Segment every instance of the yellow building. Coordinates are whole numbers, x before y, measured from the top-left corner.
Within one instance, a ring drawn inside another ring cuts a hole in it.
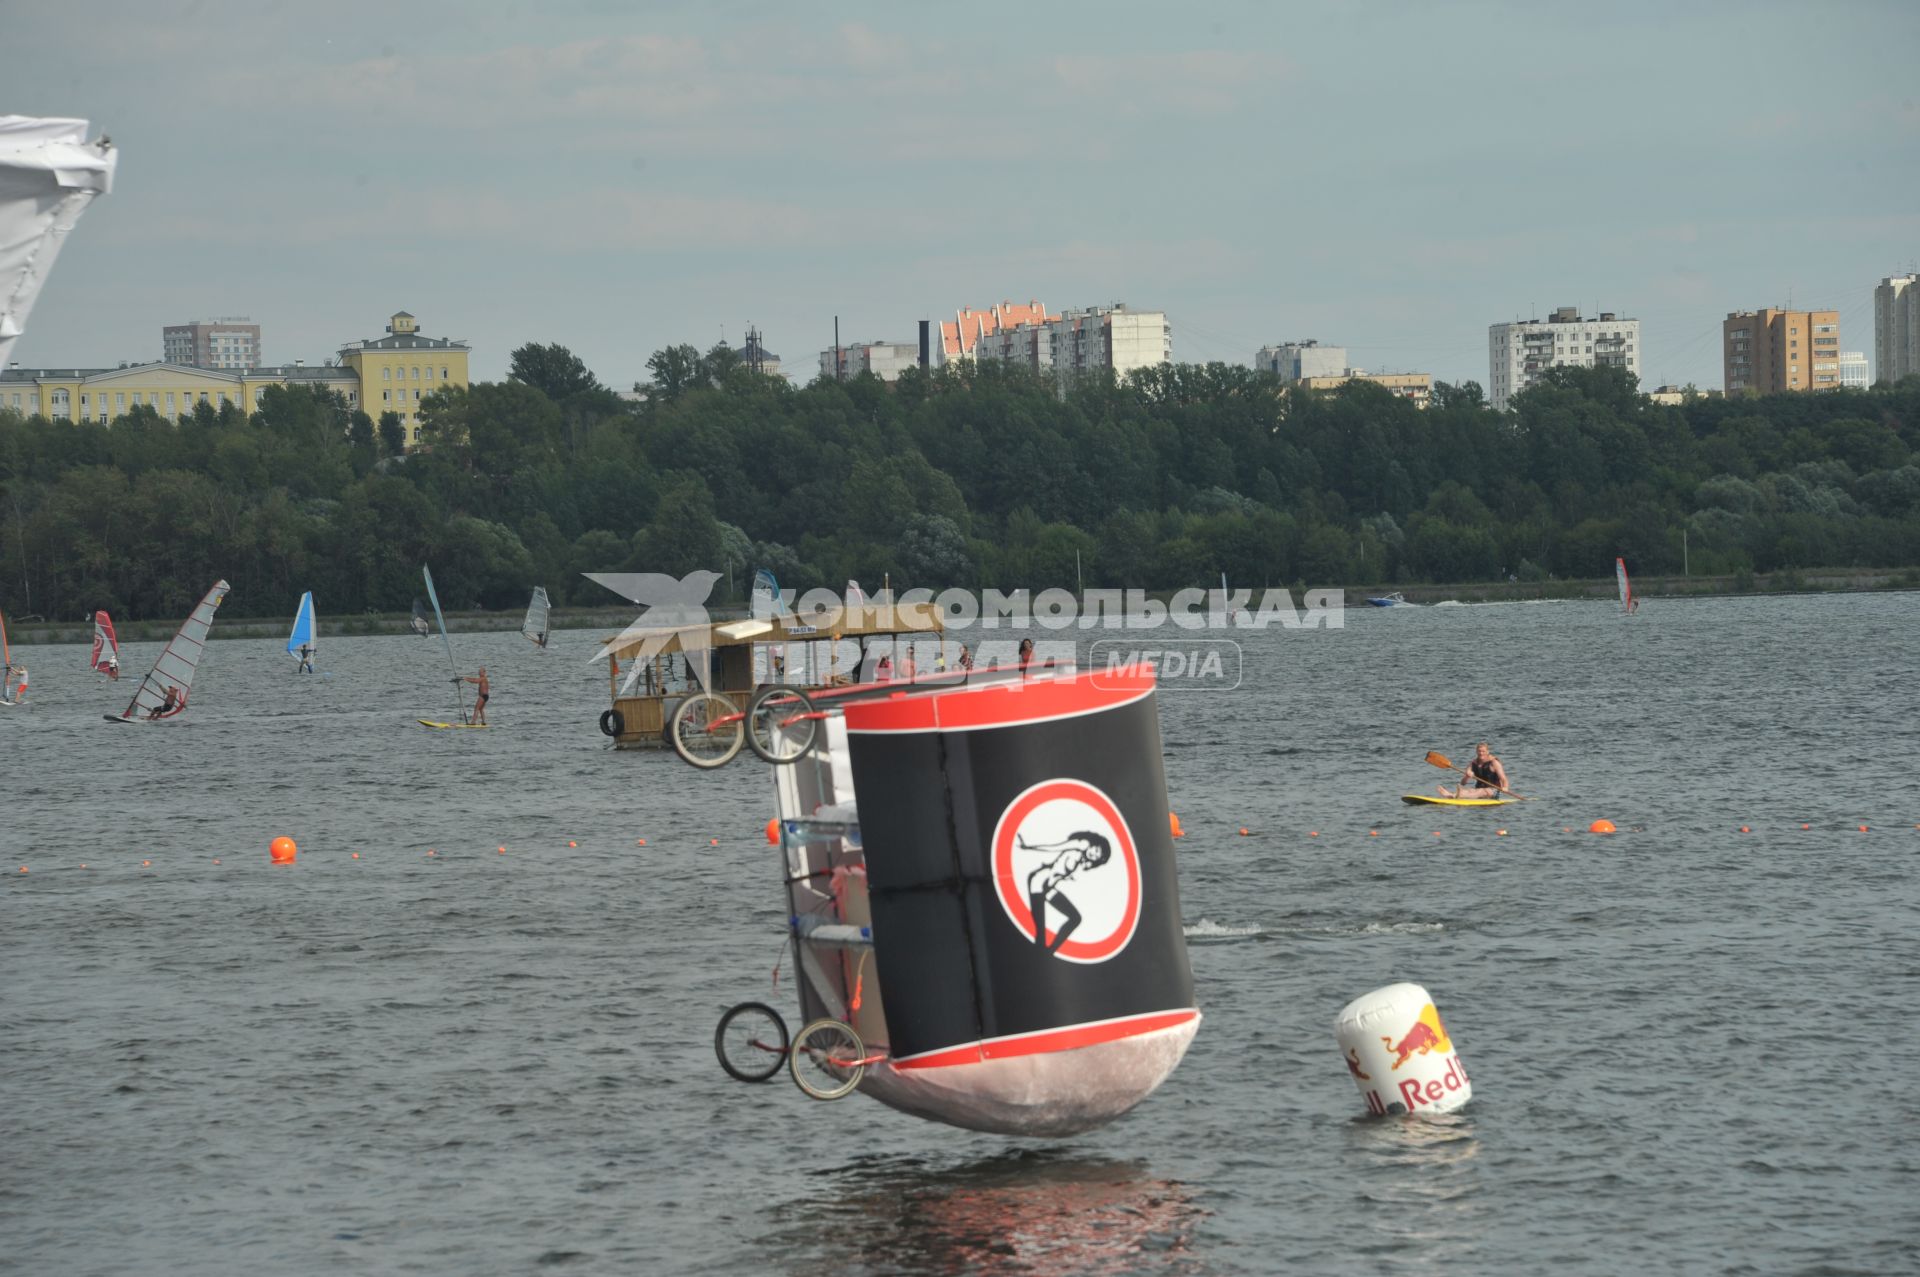
[[[1397,397],[1409,399],[1420,409],[1426,409],[1431,402],[1432,376],[1425,373],[1368,373],[1361,370],[1351,370],[1343,375],[1300,377],[1293,383],[1309,390],[1333,390],[1352,381],[1367,381],[1381,386]]]
[[[354,410],[363,410],[376,420],[388,410],[400,415],[409,446],[417,442],[421,400],[436,389],[469,385],[469,347],[460,342],[420,335],[414,317],[404,312],[393,315],[386,337],[351,343],[323,365],[308,367],[305,362],[240,370],[209,369],[165,362],[122,366],[114,369],[0,369],[0,409],[55,419],[109,422],[136,407],[150,407],[171,419],[193,411],[202,401],[217,410],[230,403],[248,414],[258,410],[258,394],[271,385],[319,385],[338,392]]]

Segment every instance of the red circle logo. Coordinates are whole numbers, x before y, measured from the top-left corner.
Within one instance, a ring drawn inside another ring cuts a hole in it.
[[[1083,964],[1104,962],[1125,949],[1135,931],[1141,907],[1141,874],[1134,840],[1116,804],[1104,792],[1080,780],[1052,779],[1032,786],[1012,800],[997,821],[992,842],[993,878],[997,896],[1009,920],[1027,940],[1050,955]]]

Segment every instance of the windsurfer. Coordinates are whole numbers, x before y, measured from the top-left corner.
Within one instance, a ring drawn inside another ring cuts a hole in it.
[[[177,687],[168,684],[161,703],[149,711],[148,721],[156,721],[176,712],[182,706],[183,700]]]
[[[468,721],[475,725],[486,726],[485,707],[490,697],[490,684],[485,666],[480,666],[476,675],[453,679],[456,684],[463,682],[474,684],[477,688],[476,704]]]
[[[107,675],[111,681],[117,681],[120,673],[119,663],[116,657],[109,657],[106,662],[104,668]]]
[[[297,650],[300,661],[298,672],[309,674],[315,673],[312,662],[313,649],[310,645],[304,644]]]
[[[1476,755],[1460,785],[1455,788],[1440,786],[1439,791],[1444,797],[1465,799],[1484,798],[1489,799],[1498,797],[1500,792],[1509,788],[1508,778],[1500,761],[1492,753],[1488,743],[1482,742],[1476,747]]]

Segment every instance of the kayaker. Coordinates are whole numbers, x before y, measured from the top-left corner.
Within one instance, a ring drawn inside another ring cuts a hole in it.
[[[1475,757],[1469,766],[1468,773],[1458,787],[1439,786],[1439,792],[1443,797],[1468,799],[1489,799],[1499,797],[1502,790],[1509,789],[1508,778],[1501,763],[1492,753],[1488,743],[1482,741],[1476,748]]]

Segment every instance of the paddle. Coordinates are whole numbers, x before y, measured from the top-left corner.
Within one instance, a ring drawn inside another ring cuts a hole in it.
[[[1440,768],[1460,773],[1463,778],[1471,781],[1477,786],[1494,788],[1499,792],[1504,793],[1517,800],[1527,801],[1524,797],[1510,790],[1482,780],[1467,770],[1455,766],[1446,756],[1435,751],[1429,751],[1425,757],[1425,762]]]

